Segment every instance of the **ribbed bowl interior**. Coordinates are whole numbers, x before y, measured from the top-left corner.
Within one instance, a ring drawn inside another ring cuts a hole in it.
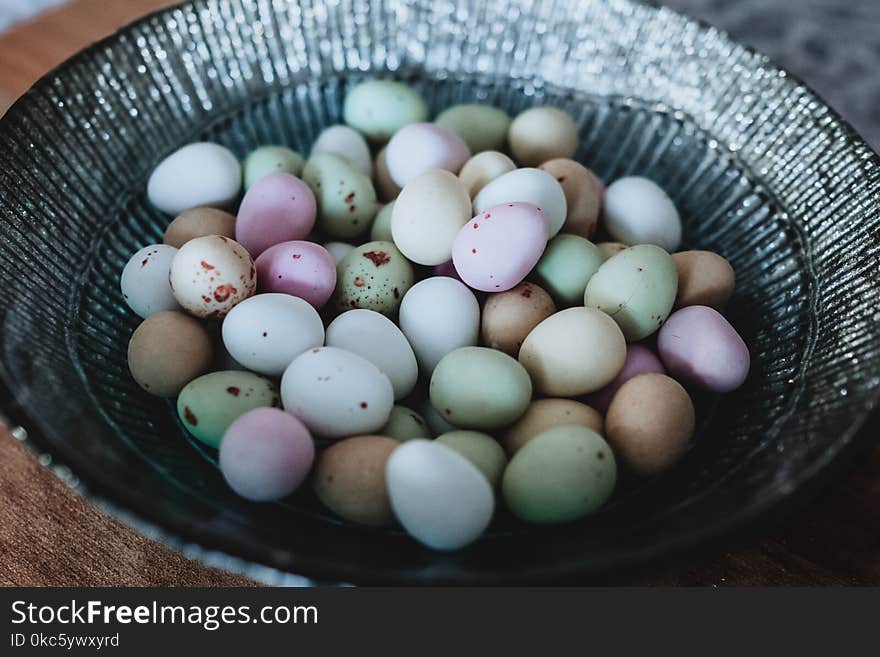
[[[606,575],[645,567],[724,535],[804,494],[834,463],[868,439],[855,433],[877,401],[880,382],[880,171],[876,155],[803,85],[720,33],[671,13],[624,0],[504,2],[206,0],[155,14],[79,55],[36,85],[0,122],[0,373],[9,398],[4,408],[45,449],[70,466],[90,491],[158,526],[172,540],[191,541],[271,565],[331,580],[422,582],[506,582]],[[738,275],[729,317],[751,347],[753,368],[745,387],[721,398],[699,397],[701,420],[695,445],[676,468],[649,482],[625,482],[609,507],[588,520],[557,528],[531,528],[501,516],[487,537],[459,554],[433,554],[393,530],[365,530],[334,520],[305,492],[279,504],[253,505],[237,498],[225,487],[209,453],[187,439],[169,403],[145,395],[128,376],[125,354],[128,337],[139,321],[123,302],[117,279],[132,251],[160,240],[168,219],[145,201],[145,180],[158,161],[185,142],[203,139],[224,143],[240,156],[264,143],[285,143],[304,153],[322,127],[340,121],[341,102],[348,87],[374,75],[402,80],[419,88],[435,111],[457,102],[486,101],[514,113],[531,105],[554,104],[575,115],[582,136],[577,157],[608,182],[628,173],[649,176],[670,192],[685,219],[685,247],[712,249],[729,258]]]

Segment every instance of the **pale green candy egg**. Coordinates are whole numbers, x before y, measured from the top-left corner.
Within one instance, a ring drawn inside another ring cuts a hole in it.
[[[599,434],[583,426],[561,426],[543,432],[524,445],[512,458],[503,475],[502,486],[503,497],[510,511],[524,521],[541,524],[552,524],[568,522],[593,513],[603,505],[614,491],[617,475],[616,461],[609,446]]]
[[[428,114],[427,104],[417,92],[403,83],[389,80],[369,80],[357,85],[348,92],[344,100],[343,114],[345,123],[359,131],[373,142],[386,142],[397,130],[406,125],[426,121]]]
[[[604,262],[604,258],[599,250],[593,243],[582,237],[571,234],[560,234],[553,238],[548,244],[542,257],[533,271],[535,278],[553,297],[562,306],[580,305],[583,301],[584,292],[590,279]]]
[[[257,148],[248,155],[243,164],[244,185],[247,190],[260,179],[270,174],[282,172],[297,176],[301,174],[304,164],[304,158],[297,152],[286,147],[269,145]]]
[[[487,478],[493,489],[498,487],[508,461],[504,450],[496,440],[487,434],[479,432],[462,430],[446,433],[438,437],[436,441],[446,445],[461,454],[477,467]]]
[[[433,433],[423,418],[416,412],[404,406],[396,405],[392,408],[387,424],[376,433],[402,442],[418,438],[423,438],[427,439],[433,437]]]
[[[198,440],[212,447],[218,447],[225,431],[241,414],[260,407],[280,407],[280,397],[277,385],[269,379],[247,371],[231,370],[208,373],[195,379],[181,390],[177,402],[177,411],[181,421],[189,432]]]
[[[404,295],[412,285],[414,280],[414,272],[411,264],[390,241],[373,241],[353,249],[337,266],[337,284],[333,299],[337,308],[342,311],[358,308],[365,308],[390,316],[397,312]]]
[[[507,140],[507,135],[512,119],[502,110],[492,106],[476,104],[463,104],[450,107],[437,116],[434,122],[457,134],[466,142],[472,153],[478,153],[484,151],[499,151],[503,150]]]
[[[317,203],[317,226],[329,235],[341,239],[348,239],[366,232],[378,209],[376,193],[371,180],[341,156],[328,153],[318,153],[308,159],[302,173],[302,178],[314,193]]]
[[[391,229],[391,218],[394,205],[394,200],[381,208],[375,218],[370,231],[370,239],[373,241],[393,241]]]
[[[528,373],[518,361],[500,351],[483,347],[462,347],[447,354],[440,360],[433,372],[430,383],[430,397],[432,405],[444,419],[458,427],[473,429],[492,429],[509,425],[522,415],[531,400],[532,386]]]
[[[677,294],[678,278],[676,266],[672,256],[658,246],[645,244],[630,247],[607,259],[588,282],[584,297],[584,306],[597,308],[611,316],[621,329],[627,340],[632,342],[641,340],[657,331],[671,312]]]

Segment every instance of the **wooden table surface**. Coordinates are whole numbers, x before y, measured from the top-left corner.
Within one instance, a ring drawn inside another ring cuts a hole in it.
[[[206,567],[140,535],[91,506],[37,462],[32,453],[0,427],[0,585],[171,585],[196,586],[253,584],[249,579]],[[855,473],[767,539],[688,569],[645,582],[658,585],[880,585],[880,450],[876,451]],[[0,112],[47,70],[91,42],[139,16],[172,3],[167,0],[77,0],[0,36]]]

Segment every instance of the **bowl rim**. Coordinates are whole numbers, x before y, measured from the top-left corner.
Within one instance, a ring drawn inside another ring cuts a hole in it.
[[[406,570],[382,570],[292,552],[289,562],[280,560],[263,544],[156,514],[147,496],[122,485],[61,441],[55,441],[41,431],[27,409],[19,403],[4,377],[0,376],[0,422],[37,456],[49,455],[53,474],[70,486],[72,490],[135,531],[205,564],[247,574],[249,565],[258,564],[311,579],[311,584],[338,583],[417,585],[432,584],[461,585],[514,585],[600,583],[628,581],[678,565],[700,553],[714,553],[762,536],[784,519],[797,512],[849,471],[873,448],[880,446],[880,428],[880,390],[857,412],[852,422],[808,468],[802,469],[789,488],[774,490],[774,494],[702,528],[651,546],[650,555],[646,551],[603,559],[597,568],[585,561],[501,575],[476,571],[459,572],[452,576],[428,577]],[[732,37],[728,31],[664,5],[658,0],[625,0],[631,4],[669,13],[699,28],[700,32],[712,31],[729,44],[759,58],[763,66],[783,74],[791,84],[799,86],[820,103],[850,142],[863,148],[872,164],[880,168],[880,155],[839,112],[808,84],[766,55]],[[150,12],[84,48],[41,76],[30,88],[17,98],[0,120],[0,127],[24,108],[33,94],[49,85],[49,81],[88,59],[92,54],[115,43],[121,37],[157,19],[171,15],[184,6],[208,5],[211,0],[185,0]],[[65,467],[74,475],[73,479],[60,476],[58,467]]]

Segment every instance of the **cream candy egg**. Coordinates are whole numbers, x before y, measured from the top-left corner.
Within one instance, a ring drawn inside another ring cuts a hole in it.
[[[182,307],[197,317],[223,317],[236,305],[254,294],[256,287],[256,266],[247,251],[236,241],[220,236],[206,236],[190,240],[179,249],[172,262],[169,278],[175,297]]]
[[[532,204],[516,202],[492,207],[479,214],[461,228],[453,244],[452,257],[457,273],[466,284],[475,289],[490,292],[503,292],[519,284],[528,274],[539,260],[546,244],[546,220],[542,211]]]
[[[308,235],[315,223],[317,207],[315,197],[311,190],[302,180],[286,173],[276,173],[265,177],[256,182],[247,192],[242,200],[236,220],[235,229],[236,240],[249,251],[254,258],[270,247],[283,242],[302,239]]]
[[[407,184],[396,200],[392,213],[391,228],[394,243],[408,259],[418,264],[434,266],[451,260],[452,246],[460,229],[472,216],[470,199],[460,180],[452,173],[442,170],[433,170],[422,174]]]
[[[682,225],[678,211],[666,192],[655,183],[647,178],[636,176],[631,176],[616,180],[605,190],[604,205],[604,226],[613,239],[628,245],[643,244],[654,244],[670,252],[675,251],[681,242],[682,234]]]
[[[291,295],[302,298],[316,308],[321,308],[329,299],[335,288],[337,277],[336,260],[323,246],[307,241],[294,240],[274,245],[263,252],[255,261],[260,292],[273,292]]]
[[[555,177],[545,171],[533,168],[513,170],[496,178],[486,185],[474,198],[474,213],[481,213],[492,207],[507,203],[520,202],[529,203],[541,209],[547,221],[547,239],[551,238],[557,234],[564,224],[567,212],[567,204],[564,192]]]
[[[396,199],[402,189],[391,179],[387,163],[387,146],[380,150],[375,159],[374,168],[374,178],[376,191],[380,200],[387,203]]]
[[[362,135],[354,129],[344,125],[334,125],[323,130],[312,145],[312,154],[321,153],[330,153],[342,156],[352,164],[366,176],[372,176],[373,169],[372,158],[368,144]]]
[[[393,236],[391,230],[391,220],[395,202],[391,201],[380,209],[375,218],[371,227],[370,236],[370,241],[393,241]]]
[[[294,359],[308,349],[321,346],[324,341],[324,326],[316,310],[307,301],[287,294],[270,293],[258,295],[244,301],[231,310],[223,321],[222,334],[224,344],[231,357],[252,371],[271,376],[280,376]]]
[[[415,355],[407,339],[398,327],[389,319],[380,313],[365,309],[357,309],[343,313],[331,322],[326,331],[326,346],[337,347],[359,355],[371,362],[388,377],[394,390],[395,400],[405,397],[413,390],[418,378],[418,367]]]
[[[218,144],[207,142],[198,142],[186,145],[166,157],[153,171],[148,180],[147,195],[150,203],[160,210],[171,215],[177,215],[186,210],[198,206],[209,206],[222,207],[231,204],[237,197],[241,189],[242,173],[238,159],[230,150]]]
[[[476,540],[487,528],[493,516],[495,503],[493,490],[485,475],[465,457],[442,443],[419,439],[406,442],[392,452],[386,467],[386,477],[391,505],[396,518],[408,533],[426,546],[438,550],[452,550],[459,549]]]
[[[480,307],[473,294],[462,282],[449,277],[441,276],[428,278],[414,285],[404,297],[400,307],[399,320],[400,328],[410,343],[416,355],[423,374],[430,374],[439,361],[448,353],[460,347],[476,345],[480,326]]]
[[[386,157],[389,175],[396,184],[403,187],[421,174],[433,169],[441,169],[457,174],[471,155],[468,145],[457,134],[439,125],[428,123],[416,123],[401,128],[389,141],[386,152]]]
[[[354,248],[354,245],[344,242],[337,242],[326,242],[323,246],[331,255],[334,259],[337,266]]]
[[[388,377],[369,361],[356,354],[334,347],[312,348],[296,358],[285,371],[281,381],[281,395],[285,410],[298,418],[316,435],[333,439],[349,436],[373,434],[388,422],[394,399],[393,387]]]
[[[158,244],[145,247],[134,254],[123,269],[120,281],[121,290],[125,301],[136,314],[143,318],[157,312],[180,309],[168,281],[171,263],[178,250],[168,245]]]
[[[471,198],[475,197],[488,183],[505,174],[516,169],[515,163],[506,155],[497,151],[479,152],[468,160],[461,169],[459,173],[459,178],[466,189]]]
[[[508,139],[514,159],[522,166],[535,166],[554,158],[570,158],[574,155],[578,142],[578,133],[573,119],[567,112],[553,107],[538,107],[526,110],[516,116],[509,128]]]

